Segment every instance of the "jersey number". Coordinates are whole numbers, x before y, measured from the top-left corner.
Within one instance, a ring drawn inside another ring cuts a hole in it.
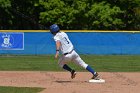
[[[64,37],[67,43],[68,45],[69,43],[69,42],[66,37]]]

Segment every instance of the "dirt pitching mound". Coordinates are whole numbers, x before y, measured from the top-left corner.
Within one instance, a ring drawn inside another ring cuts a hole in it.
[[[7,86],[26,87],[39,87],[44,88],[46,89],[39,93],[139,93],[140,89],[140,73],[138,72],[125,73],[115,72],[99,72],[100,76],[107,81],[104,83],[99,84],[95,83],[89,83],[88,80],[93,76],[88,72],[78,72],[75,79],[71,79],[70,77],[70,73],[66,72],[50,72],[44,71],[39,72],[39,71],[34,72],[28,71],[0,71],[0,86]]]

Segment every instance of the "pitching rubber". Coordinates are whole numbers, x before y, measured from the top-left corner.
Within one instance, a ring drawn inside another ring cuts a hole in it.
[[[105,83],[105,80],[104,79],[94,80],[96,79],[92,79],[88,81],[91,83]]]

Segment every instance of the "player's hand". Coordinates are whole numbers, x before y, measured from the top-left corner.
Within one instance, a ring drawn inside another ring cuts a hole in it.
[[[56,60],[59,56],[59,52],[56,52],[55,56]]]

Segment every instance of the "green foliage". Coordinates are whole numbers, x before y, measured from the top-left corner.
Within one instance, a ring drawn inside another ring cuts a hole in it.
[[[11,1],[9,0],[0,0],[0,7],[6,8],[11,6]]]
[[[36,3],[38,3],[38,0],[12,0],[11,4],[13,5],[11,6],[10,11],[14,17],[13,20],[14,25],[18,26],[17,27],[16,29],[39,29],[38,24],[38,13],[39,15],[38,6],[37,8]]]
[[[108,29],[117,29],[118,24],[119,25],[121,29],[121,24],[122,26],[123,22],[119,16],[119,14],[123,13],[124,12],[120,10],[120,8],[115,6],[111,7],[110,4],[107,3],[103,1],[103,2],[98,3],[94,3],[91,7],[91,8],[86,15],[89,19],[90,26],[88,26],[92,29],[94,29],[96,27],[98,29],[103,29],[101,28]]]
[[[41,6],[44,6],[42,7],[46,10],[45,11],[40,13],[40,19],[43,19],[39,21],[42,23],[50,22],[53,23],[59,23],[57,22],[63,23],[63,20],[66,18],[62,15],[65,13],[63,13],[65,5],[64,2],[63,2],[60,0],[46,0],[46,2],[43,1],[45,0],[40,0],[40,2],[39,2]],[[61,15],[61,19],[60,17]]]
[[[12,19],[11,21],[12,16],[8,10],[11,6],[11,1],[9,0],[0,0],[0,14],[1,12],[0,17],[0,29],[4,29],[9,27],[7,26],[10,26],[12,23]]]
[[[137,9],[138,11],[140,7],[140,0],[105,0],[113,6],[115,6],[115,5],[119,7],[120,7],[121,10],[124,11],[123,15],[121,15],[122,19],[123,23],[124,21],[124,25],[123,29],[134,30],[140,30],[140,24],[139,26],[140,18],[139,19],[140,14],[139,16]]]
[[[134,10],[139,9],[140,5],[140,0],[120,0],[120,3],[122,3],[118,5],[125,11],[123,19],[124,18],[123,22],[124,21],[126,26],[125,29],[128,29],[133,30],[134,29],[139,30],[139,26],[138,28],[140,20],[139,18],[140,14],[139,16],[136,11]]]
[[[51,24],[56,23],[64,27],[62,28],[65,29],[100,29],[104,28],[108,29],[115,29],[117,25],[121,25],[123,24],[122,20],[118,17],[116,17],[124,11],[121,11],[119,7],[114,6],[113,8],[109,6],[111,5],[104,2],[98,3],[94,3],[88,2],[85,0],[75,0],[69,4],[64,4],[66,3],[60,0],[51,0],[43,1],[45,0],[40,0],[40,5],[43,6],[43,7],[45,11],[40,13],[40,23],[47,23],[49,22]],[[113,18],[114,17],[116,18]],[[113,27],[114,25],[114,28]]]
[[[40,23],[48,27],[52,24],[56,23],[57,24],[59,25],[61,29],[91,29],[114,30],[122,30],[120,29],[127,30],[139,30],[140,28],[139,21],[140,23],[140,0],[90,0],[0,0],[0,13],[1,11],[0,20],[0,29],[45,29],[42,27],[40,27]]]

